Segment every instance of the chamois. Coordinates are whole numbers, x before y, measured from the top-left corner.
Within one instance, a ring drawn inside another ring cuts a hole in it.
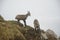
[[[18,22],[21,20],[23,20],[26,27],[26,20],[29,15],[30,17],[30,12],[28,11],[26,15],[18,15],[14,18],[18,20]]]
[[[40,28],[39,25],[40,27],[38,20],[36,19],[35,18],[34,23],[35,30],[40,29]]]
[[[40,34],[36,36],[39,36],[39,40],[41,40],[41,31],[40,27],[39,22],[36,18],[34,21],[34,25],[35,29],[34,29],[36,33],[38,33]],[[37,38],[37,40],[38,40],[38,39]]]

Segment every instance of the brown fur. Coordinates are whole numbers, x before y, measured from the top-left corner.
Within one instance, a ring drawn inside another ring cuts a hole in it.
[[[30,12],[28,11],[29,12],[25,15],[18,15],[14,18],[18,20],[18,22],[21,20],[23,20],[26,27],[26,20],[29,15],[30,17]]]

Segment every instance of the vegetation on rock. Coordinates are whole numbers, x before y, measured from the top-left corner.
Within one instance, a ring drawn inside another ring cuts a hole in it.
[[[39,35],[41,34],[35,32],[37,31],[33,30],[35,29],[27,25],[26,27],[22,26],[24,25],[16,21],[12,20],[8,21],[4,20],[4,19],[1,15],[0,17],[0,40],[40,40],[39,37],[40,39]],[[51,36],[53,35],[48,34],[47,37],[48,35],[48,40],[58,40],[55,38]],[[42,33],[47,33],[43,30],[41,30]],[[46,40],[44,38],[41,40]]]

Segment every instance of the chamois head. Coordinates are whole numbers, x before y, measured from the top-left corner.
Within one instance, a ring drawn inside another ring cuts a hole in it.
[[[31,16],[30,11],[28,11],[27,14],[27,16]]]

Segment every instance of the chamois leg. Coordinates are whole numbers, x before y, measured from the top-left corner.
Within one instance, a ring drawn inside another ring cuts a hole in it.
[[[20,25],[20,20],[18,20],[18,24]]]
[[[18,22],[20,21],[19,19]]]
[[[24,20],[25,28],[26,26],[26,21]]]

